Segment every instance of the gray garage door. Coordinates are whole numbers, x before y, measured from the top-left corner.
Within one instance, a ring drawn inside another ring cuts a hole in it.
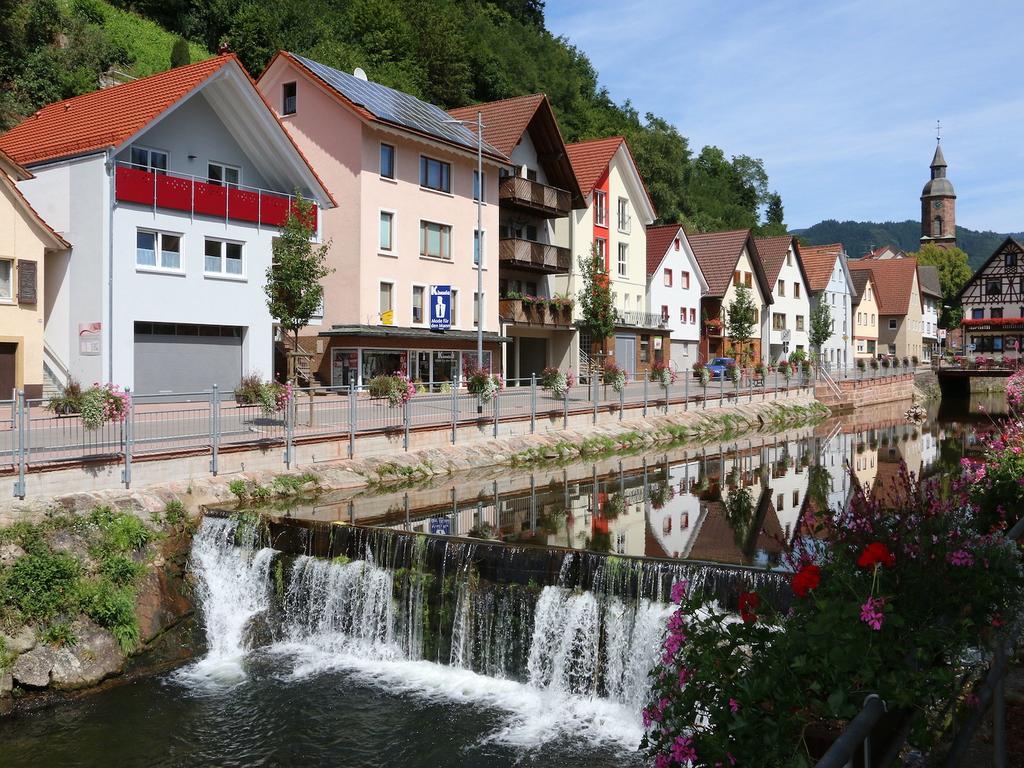
[[[142,394],[194,392],[208,390],[215,382],[222,392],[230,393],[239,383],[242,373],[242,351],[243,329],[239,327],[157,323],[135,323],[134,363],[135,392]]]

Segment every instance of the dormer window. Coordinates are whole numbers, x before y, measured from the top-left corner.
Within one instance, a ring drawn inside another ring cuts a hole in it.
[[[295,81],[283,84],[282,89],[282,115],[288,115],[296,114],[297,109],[297,90]]]
[[[1014,252],[1007,252],[1005,255],[1005,263],[1006,267],[1013,268],[1017,267],[1017,254]]]
[[[168,154],[163,151],[141,147],[133,146],[131,149],[131,165],[142,170],[161,172],[166,172],[168,165]]]

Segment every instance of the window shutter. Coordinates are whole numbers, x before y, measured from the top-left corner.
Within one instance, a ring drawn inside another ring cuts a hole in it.
[[[21,304],[33,304],[37,303],[37,262],[25,260],[17,260],[18,280],[18,302]]]

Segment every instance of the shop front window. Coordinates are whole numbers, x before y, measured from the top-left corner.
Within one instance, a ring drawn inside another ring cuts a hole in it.
[[[462,353],[462,371],[472,370],[477,367],[477,355],[475,351]],[[491,352],[488,350],[483,350],[483,364],[481,367],[486,371],[491,372]]]
[[[352,386],[358,384],[358,352],[354,349],[334,349],[332,356],[332,376],[331,383],[333,387]]]
[[[362,355],[362,381],[365,386],[371,378],[381,375],[394,375],[407,368],[407,354],[405,350],[363,350]]]
[[[458,369],[458,352],[454,351],[434,351],[432,354],[432,372],[430,382],[437,384],[448,382],[455,382],[457,377]]]

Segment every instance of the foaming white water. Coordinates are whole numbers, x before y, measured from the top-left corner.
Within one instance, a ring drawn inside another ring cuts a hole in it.
[[[635,752],[644,733],[638,709],[603,697],[573,695],[512,680],[491,677],[468,670],[422,660],[372,658],[352,651],[339,652],[310,643],[287,642],[274,646],[269,652],[291,659],[292,669],[289,679],[302,679],[334,671],[343,671],[362,681],[397,695],[403,695],[429,702],[450,703],[494,710],[502,715],[500,725],[483,740],[530,750],[556,740],[580,741],[594,745],[605,745]]]
[[[207,655],[177,674],[189,682],[213,684],[219,686],[238,683],[246,679],[243,662],[250,645],[247,633],[251,620],[270,607],[270,568],[275,552],[269,548],[257,549],[258,533],[253,526],[240,532],[245,540],[236,544],[237,520],[206,517],[201,525],[192,545],[191,568],[196,577],[196,593],[201,606],[208,647]]]

